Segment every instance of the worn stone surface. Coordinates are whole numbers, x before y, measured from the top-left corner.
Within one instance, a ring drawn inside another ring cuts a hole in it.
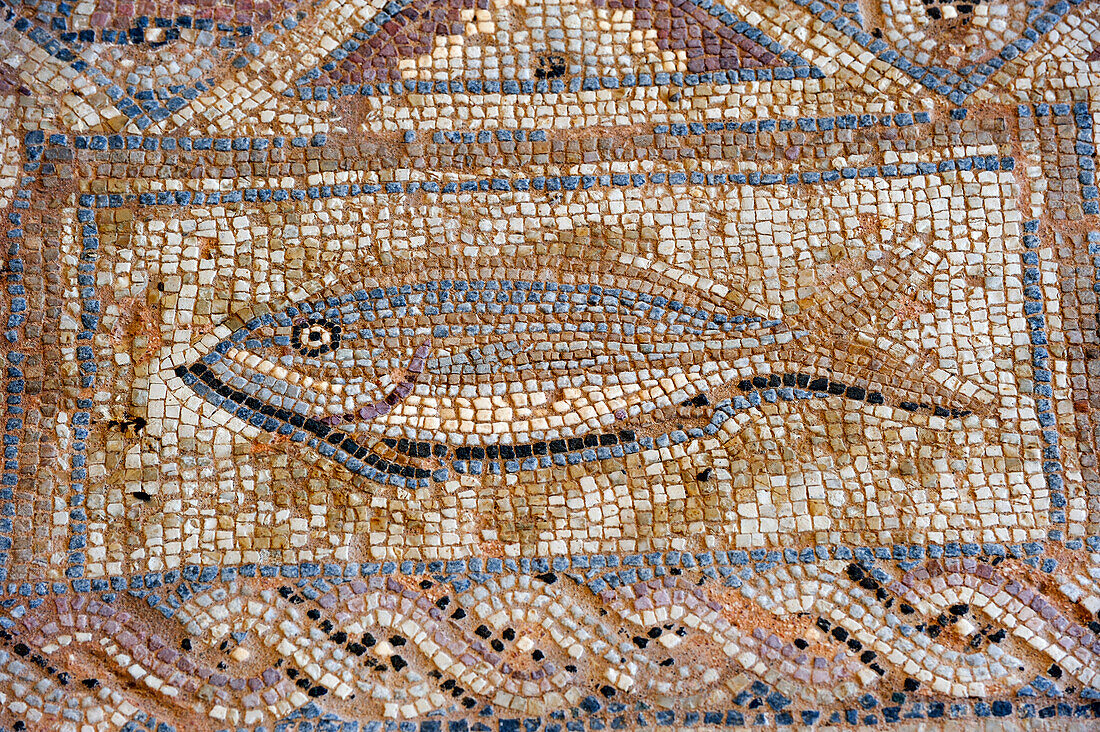
[[[1100,109],[1100,4],[1079,2],[751,0],[322,0],[318,2],[23,2],[0,4],[0,208],[3,214],[4,462],[0,480],[0,729],[555,730],[739,726],[1088,728],[1100,714],[1100,424],[1100,337],[1097,322],[1100,222],[1094,131]]]

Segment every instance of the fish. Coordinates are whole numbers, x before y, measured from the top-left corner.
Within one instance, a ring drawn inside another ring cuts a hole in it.
[[[586,264],[557,261],[548,266],[507,268],[506,276],[470,277],[478,268],[459,263],[447,271],[410,271],[391,284],[342,280],[308,297],[250,318],[192,362],[175,367],[176,376],[198,395],[257,428],[302,442],[353,471],[391,484],[398,478],[418,484],[445,479],[450,469],[479,471],[483,461],[499,461],[517,469],[556,460],[573,461],[578,453],[610,456],[639,448],[634,426],[675,405],[709,405],[706,394],[721,385],[734,385],[743,395],[716,404],[704,432],[712,431],[736,408],[752,408],[774,390],[832,394],[875,404],[887,403],[882,391],[815,371],[812,358],[803,369],[790,369],[815,351],[811,330],[734,308],[719,288],[683,284],[636,267],[623,267],[616,277],[593,276]],[[895,400],[910,412],[926,406],[948,416],[961,416],[967,409],[924,405],[919,401]],[[405,456],[403,463],[380,457],[380,445]]]

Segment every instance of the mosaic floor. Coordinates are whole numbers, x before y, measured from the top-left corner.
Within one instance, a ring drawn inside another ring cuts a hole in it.
[[[648,728],[820,727],[1098,729],[1100,718],[1100,216],[1095,129],[1100,122],[1100,0],[0,0],[0,194],[5,412],[0,480],[0,731],[561,732]]]

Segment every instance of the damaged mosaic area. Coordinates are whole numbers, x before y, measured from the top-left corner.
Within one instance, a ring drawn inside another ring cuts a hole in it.
[[[1100,202],[1094,129],[1100,118],[1100,7],[1095,0],[399,0],[67,2],[0,0],[0,206],[3,218],[4,459],[0,477],[0,730],[364,730],[392,732],[577,732],[588,729],[856,726],[1092,729],[1100,716],[1100,398]]]

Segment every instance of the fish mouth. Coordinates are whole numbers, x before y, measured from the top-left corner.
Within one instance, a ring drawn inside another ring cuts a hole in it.
[[[256,397],[233,388],[201,360],[174,370],[175,375],[200,396],[254,427],[303,443],[359,474],[383,484],[424,487],[447,479],[451,468],[460,473],[481,473],[481,461],[503,461],[505,469],[514,472],[531,461],[579,462],[582,452],[596,449],[624,454],[637,452],[640,448],[632,429],[517,445],[450,447],[441,443],[382,438],[370,447],[338,428],[340,424],[372,419],[387,412],[409,395],[430,351],[430,341],[419,347],[408,369],[410,378],[395,385],[380,402],[353,414],[318,419],[265,403]],[[450,457],[450,464],[432,469],[380,454],[379,445],[407,458],[442,462]],[[226,349],[226,356],[236,355],[233,349]]]
[[[225,410],[253,427],[289,438],[293,442],[304,443],[324,456],[344,465],[351,471],[384,483],[406,486],[411,480],[414,485],[424,486],[447,479],[446,470],[431,470],[416,466],[385,461],[374,447],[363,444],[325,419],[319,419],[266,403],[256,397],[234,388],[223,380],[206,364],[199,361],[187,366],[177,366],[173,372],[196,393],[215,406]],[[385,398],[395,404],[402,398],[402,392],[396,388]],[[447,453],[436,450],[436,457],[443,457]]]

